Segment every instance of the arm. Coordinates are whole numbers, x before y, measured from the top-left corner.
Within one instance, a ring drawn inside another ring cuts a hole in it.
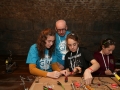
[[[47,71],[39,70],[41,69],[36,68],[36,64],[29,64],[29,70],[31,74],[39,76],[43,76],[46,77],[47,75]]]
[[[91,52],[84,48],[83,47],[82,51],[86,60],[92,64],[90,67],[93,71],[91,72],[93,72],[99,69],[100,66],[99,63],[98,63],[96,58],[95,57],[95,53],[94,56],[91,54]]]
[[[57,78],[61,75],[60,72],[56,71],[50,72],[44,71],[37,68],[36,69],[36,64],[29,64],[29,69],[30,73],[34,75],[46,77],[46,76],[49,77],[53,78]]]
[[[97,52],[95,52],[94,55],[94,59],[99,63],[100,67],[97,71],[96,70],[94,74],[97,75],[105,75],[105,71],[104,62],[103,62],[101,54]]]
[[[70,74],[69,69],[68,67],[66,70],[62,70],[59,68],[57,63],[53,63],[52,65],[52,69],[56,71],[60,71],[60,73],[66,75],[64,76],[68,76]]]
[[[57,63],[53,63],[52,65],[52,69],[56,71],[60,71],[60,73],[65,75],[66,76],[70,75],[69,68],[65,69],[67,70],[62,70],[59,68]]]
[[[98,62],[94,59],[92,59],[91,62],[92,65],[85,70],[84,75],[85,82],[86,84],[90,84],[92,80],[92,76],[91,73],[99,69],[100,66]]]
[[[94,59],[92,59],[91,62],[92,66],[88,67],[90,68],[92,72],[94,72],[100,68],[100,66],[98,62]]]
[[[57,62],[55,63],[54,63],[51,65],[53,70],[56,71],[61,71],[61,70],[58,66]]]

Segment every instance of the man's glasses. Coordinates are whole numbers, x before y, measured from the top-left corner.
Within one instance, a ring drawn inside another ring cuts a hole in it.
[[[57,29],[56,28],[57,32],[61,32],[62,30],[62,32],[67,30],[64,28],[62,29]]]

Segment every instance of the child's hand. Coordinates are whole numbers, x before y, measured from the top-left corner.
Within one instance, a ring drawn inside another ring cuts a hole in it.
[[[82,71],[83,70],[79,67],[75,67],[73,70],[74,73],[81,73]]]
[[[70,72],[66,70],[62,70],[61,72],[60,70],[60,73],[66,76],[70,75]]]
[[[48,72],[47,75],[48,77],[55,78],[59,78],[61,74],[61,73],[57,71],[52,71],[54,72]]]
[[[110,70],[106,70],[105,73],[107,75],[112,75],[112,72]]]

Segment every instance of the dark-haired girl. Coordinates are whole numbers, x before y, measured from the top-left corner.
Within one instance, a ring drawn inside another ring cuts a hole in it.
[[[99,75],[97,74],[102,75],[112,75],[112,73],[115,69],[115,60],[113,55],[112,54],[115,48],[115,43],[113,39],[107,38],[109,39],[106,39],[102,41],[100,46],[100,50],[94,53],[94,57],[98,62],[100,64],[100,68],[95,72],[95,74]]]

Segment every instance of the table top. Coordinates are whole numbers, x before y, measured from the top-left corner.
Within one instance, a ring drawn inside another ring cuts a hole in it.
[[[44,77],[36,77],[35,81],[34,81],[29,90],[43,90],[43,86],[49,87],[49,86],[53,88],[53,90],[74,90],[71,85],[73,82],[75,89],[76,90],[85,90],[86,87],[90,88],[92,88],[87,90],[120,90],[120,82],[114,77],[94,77],[91,85],[86,86],[83,84],[83,80],[82,77],[68,77],[68,82],[65,82],[65,77],[63,76],[57,79],[55,79]],[[57,84],[57,80],[58,81],[62,84],[64,88],[63,88],[59,85]],[[76,87],[75,84],[76,82],[80,84],[80,87]]]

